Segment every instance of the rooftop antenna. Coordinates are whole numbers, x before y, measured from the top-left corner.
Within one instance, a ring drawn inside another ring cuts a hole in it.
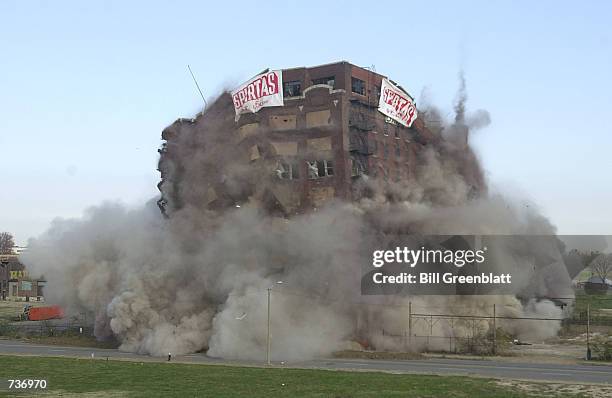
[[[204,102],[206,108],[208,104],[204,96],[196,79],[191,69],[189,63],[187,66],[190,73],[199,92]]]

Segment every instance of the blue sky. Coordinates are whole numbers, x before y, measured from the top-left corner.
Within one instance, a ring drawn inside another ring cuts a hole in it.
[[[612,3],[601,1],[423,2],[406,1],[346,2],[315,1],[275,2],[136,2],[0,1],[0,167],[3,177],[0,199],[0,229],[13,232],[20,244],[45,230],[52,218],[79,216],[85,208],[105,200],[119,200],[133,207],[156,195],[158,175],[155,170],[161,130],[178,117],[191,117],[202,104],[185,65],[190,64],[206,96],[212,97],[223,88],[237,84],[266,67],[276,68],[315,65],[343,59],[362,66],[375,65],[377,71],[399,82],[418,98],[425,87],[432,101],[450,113],[458,82],[458,69],[465,69],[469,95],[468,109],[487,109],[493,124],[473,137],[492,187],[537,204],[563,234],[612,234],[612,130],[609,119],[612,112]]]

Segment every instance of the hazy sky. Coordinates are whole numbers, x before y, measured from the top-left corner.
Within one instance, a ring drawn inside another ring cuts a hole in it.
[[[0,1],[0,229],[15,233],[19,244],[44,231],[53,218],[79,216],[86,207],[108,200],[119,200],[133,207],[156,195],[159,177],[156,166],[161,130],[177,118],[194,116],[202,104],[185,65],[190,64],[205,94],[210,97],[264,69],[314,65],[342,60],[363,66],[375,65],[377,71],[394,79],[418,97],[425,88],[432,101],[450,113],[458,84],[457,73],[462,66],[466,73],[471,111],[480,108],[490,111],[493,124],[472,138],[493,187],[537,204],[563,234],[612,234],[612,23],[612,2],[537,1],[391,2],[334,2],[330,1],[260,2],[169,2],[82,2]]]

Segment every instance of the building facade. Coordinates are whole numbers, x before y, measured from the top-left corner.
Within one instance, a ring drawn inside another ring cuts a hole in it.
[[[265,190],[258,187],[250,189],[247,196],[258,197],[286,215],[308,211],[323,205],[331,199],[356,200],[363,192],[354,188],[364,176],[385,183],[399,182],[413,178],[417,155],[422,147],[438,139],[426,127],[422,119],[417,117],[411,127],[406,127],[378,111],[383,75],[345,62],[338,62],[309,68],[303,67],[282,70],[284,101],[283,106],[268,107],[234,118],[234,109],[224,102],[223,96],[194,119],[180,119],[164,130],[159,169],[162,175],[160,206],[165,213],[191,202],[211,206],[220,201],[225,205],[238,204],[245,199],[244,195],[231,193],[227,198],[228,189],[207,177],[189,184],[205,184],[201,194],[188,198],[185,188],[180,186],[190,174],[187,156],[196,156],[193,152],[188,155],[183,142],[189,137],[192,152],[200,144],[204,153],[209,137],[217,135],[217,139],[209,138],[210,146],[220,144],[242,148],[252,166],[260,162],[266,165],[258,170],[270,178],[258,179],[258,185],[265,185]],[[218,153],[209,153],[209,159],[215,158]],[[214,123],[215,118],[226,121]],[[232,159],[238,163],[240,155]]]
[[[0,300],[29,301],[39,301],[44,300],[44,288],[46,281],[42,278],[35,279],[31,278],[24,266],[19,260],[17,254],[0,255]]]

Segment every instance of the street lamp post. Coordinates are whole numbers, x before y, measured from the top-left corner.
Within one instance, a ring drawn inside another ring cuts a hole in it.
[[[267,350],[266,357],[267,365],[271,364],[270,354],[271,348],[271,335],[270,330],[271,310],[270,305],[271,307],[271,288],[268,288],[267,291]]]

